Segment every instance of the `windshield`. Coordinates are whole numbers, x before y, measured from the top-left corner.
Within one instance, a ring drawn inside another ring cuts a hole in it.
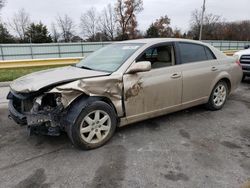
[[[116,44],[112,44],[100,49],[95,52],[94,52],[81,61],[77,64],[76,63],[76,67],[94,70],[109,72],[113,72],[117,70],[132,54],[140,48],[143,44],[126,44],[118,43]]]

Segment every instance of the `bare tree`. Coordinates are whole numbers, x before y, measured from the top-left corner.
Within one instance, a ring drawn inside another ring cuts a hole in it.
[[[224,41],[225,40],[232,40],[249,41],[250,39],[250,21],[248,20],[243,20],[245,21],[229,22],[225,22],[220,24],[220,33],[222,33]]]
[[[110,3],[103,11],[101,16],[100,17],[100,22],[101,30],[106,39],[109,40],[113,41],[116,33],[116,21],[114,9],[111,5]]]
[[[74,30],[75,26],[73,20],[66,14],[65,13],[64,17],[58,16],[57,21],[58,26],[61,32],[61,34],[63,38],[64,42],[70,42],[72,37],[73,37],[74,33]]]
[[[5,0],[0,0],[0,10],[4,7],[5,3]]]
[[[129,38],[128,33],[129,35],[129,30],[134,30],[137,25],[136,18],[136,14],[142,11],[143,9],[143,1],[141,0],[118,0],[115,9],[116,13],[117,21],[120,27],[121,37],[122,40]],[[129,27],[132,27],[132,29],[131,28],[128,30]]]
[[[210,14],[212,13],[205,13],[204,19],[203,32],[203,38],[207,40],[246,40],[246,41],[250,40],[250,22],[249,20],[234,22],[226,22],[221,16]],[[191,20],[191,26],[187,36],[188,36],[188,38],[198,39],[199,36],[200,20],[201,13],[197,10],[196,10],[192,13]]]
[[[173,31],[173,37],[175,38],[179,38],[183,37],[183,36],[180,29],[176,27]]]
[[[85,37],[86,37],[91,41],[95,41],[96,34],[97,34],[100,28],[99,23],[99,17],[97,12],[95,8],[90,8],[86,13],[82,14],[81,18],[80,19],[80,27],[84,36]]]
[[[60,33],[58,32],[58,28],[57,28],[55,23],[53,22],[51,25],[51,33],[53,42],[58,42],[58,41],[60,37]]]
[[[11,23],[10,24],[11,27],[16,34],[19,38],[22,43],[25,39],[25,33],[27,29],[30,24],[30,19],[29,15],[24,9],[20,9],[17,13],[15,13]]]
[[[210,39],[211,37],[211,36],[215,35],[218,23],[222,22],[222,20],[221,16],[212,14],[210,13],[205,13],[204,17],[203,30],[203,38],[206,39]],[[199,37],[199,32],[201,24],[201,12],[196,9],[192,12],[191,19],[190,24],[191,22],[191,27],[188,35],[195,39],[198,39]]]

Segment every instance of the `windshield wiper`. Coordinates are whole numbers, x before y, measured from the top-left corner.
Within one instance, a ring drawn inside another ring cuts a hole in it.
[[[94,70],[92,68],[84,66],[79,67],[85,69],[90,70]]]

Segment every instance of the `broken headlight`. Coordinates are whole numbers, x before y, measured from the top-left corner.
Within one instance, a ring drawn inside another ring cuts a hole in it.
[[[62,98],[61,94],[57,93],[47,93],[43,95],[36,98],[34,103],[33,110],[34,112],[41,111],[50,111],[58,107],[62,106]]]

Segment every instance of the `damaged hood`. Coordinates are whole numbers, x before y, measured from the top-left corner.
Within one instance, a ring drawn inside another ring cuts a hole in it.
[[[107,76],[111,74],[109,73],[83,69],[71,66],[66,67],[52,69],[36,72],[20,78],[16,80],[11,83],[10,88],[14,91],[20,93],[26,93],[39,91],[41,89],[54,85],[61,84],[69,82],[72,82],[79,79],[89,78],[101,76]]]

